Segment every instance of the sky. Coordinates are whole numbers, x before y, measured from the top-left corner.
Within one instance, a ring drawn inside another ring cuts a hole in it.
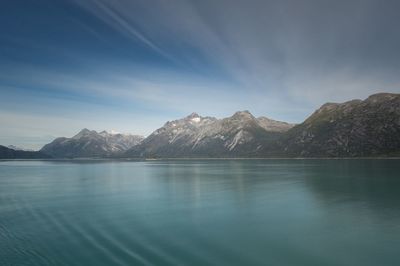
[[[248,110],[256,115],[299,124],[324,102],[341,102],[353,99],[363,99],[374,93],[381,92],[400,93],[400,2],[396,0],[142,0],[1,0],[0,8],[0,145],[15,145],[26,148],[37,149],[59,136],[72,136],[83,128],[147,135],[168,121],[180,118],[194,112],[204,116],[227,117],[239,110]]]

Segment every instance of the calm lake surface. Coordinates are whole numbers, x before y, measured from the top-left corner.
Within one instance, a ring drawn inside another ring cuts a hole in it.
[[[361,265],[400,265],[400,160],[185,160],[181,161],[157,161],[135,162],[111,161],[0,161],[0,265],[308,265]]]

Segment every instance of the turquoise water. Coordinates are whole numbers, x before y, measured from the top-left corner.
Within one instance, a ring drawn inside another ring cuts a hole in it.
[[[136,162],[100,161],[0,161],[0,265],[308,265],[363,265],[400,265],[400,160],[227,160],[189,161],[158,161]]]

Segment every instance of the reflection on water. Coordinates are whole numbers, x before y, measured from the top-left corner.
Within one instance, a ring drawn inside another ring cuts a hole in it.
[[[397,255],[400,239],[400,161],[396,160],[210,160],[194,161],[175,161],[120,162],[114,161],[0,161],[0,265],[400,265],[400,259]]]

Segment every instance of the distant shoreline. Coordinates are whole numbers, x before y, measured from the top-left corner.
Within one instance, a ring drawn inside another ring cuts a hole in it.
[[[2,161],[110,161],[133,162],[137,162],[160,161],[194,161],[192,160],[202,161],[215,160],[213,161],[224,160],[400,160],[400,157],[328,157],[300,157],[296,158],[278,157],[264,158],[266,157],[254,158],[207,158],[201,157],[203,158],[141,158],[143,159],[137,158],[57,158],[35,159],[0,159],[0,163]]]

